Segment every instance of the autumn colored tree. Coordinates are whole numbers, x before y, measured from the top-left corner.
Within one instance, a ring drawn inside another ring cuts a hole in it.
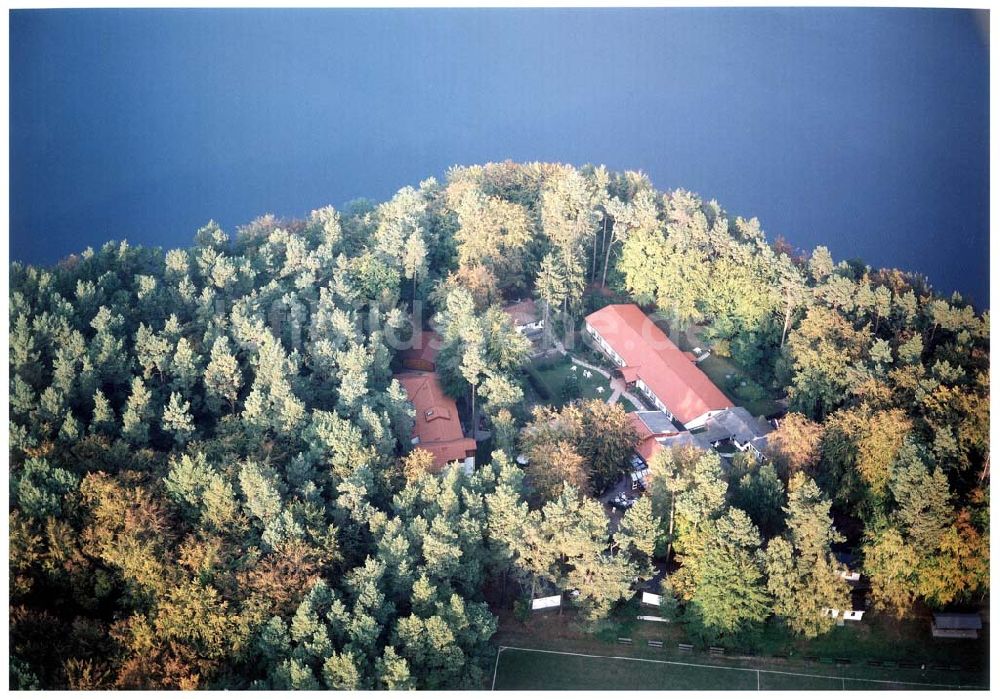
[[[769,455],[781,469],[786,479],[790,478],[800,471],[813,475],[820,459],[820,447],[823,434],[823,426],[811,420],[800,413],[790,412],[781,419],[776,430],[768,436],[768,447]]]

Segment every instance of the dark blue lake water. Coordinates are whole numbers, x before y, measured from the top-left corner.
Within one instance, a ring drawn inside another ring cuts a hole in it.
[[[189,244],[197,227],[213,217],[229,230],[265,212],[291,216],[361,196],[379,199],[452,165],[505,159],[604,163],[613,169],[643,169],[660,189],[684,187],[716,199],[733,214],[757,215],[771,238],[779,234],[803,249],[826,243],[836,258],[861,257],[870,264],[922,271],[940,291],[961,290],[984,306],[988,299],[988,48],[986,15],[954,10],[673,9],[669,10],[495,11],[18,11],[11,14],[11,257],[42,264],[113,238],[167,248]]]

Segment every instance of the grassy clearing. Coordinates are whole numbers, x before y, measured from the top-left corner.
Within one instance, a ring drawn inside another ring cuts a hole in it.
[[[752,414],[756,416],[772,414],[781,410],[781,406],[771,397],[766,397],[754,400],[746,400],[740,397],[731,387],[738,386],[740,381],[751,380],[743,370],[727,359],[711,354],[697,365],[712,381],[722,391],[737,405],[745,408]]]
[[[692,667],[625,658],[573,656],[506,648],[499,654],[495,690],[642,690],[757,689],[756,673],[736,670],[722,670],[712,667]]]
[[[974,665],[988,667],[989,632],[984,629],[983,638],[974,640],[952,639],[934,639],[929,637],[929,619],[896,620],[889,616],[868,612],[864,623],[849,623],[842,627],[835,627],[825,634],[813,639],[808,639],[793,635],[775,621],[768,624],[757,641],[756,650],[762,654],[848,658],[860,665],[870,660],[965,666]]]
[[[839,678],[813,677],[806,677],[798,675],[780,674],[764,672],[760,674],[760,689],[772,691],[803,690],[842,690],[844,681]]]
[[[520,621],[507,610],[499,609],[500,627],[494,641],[499,646],[577,653],[584,655],[627,657],[700,665],[761,670],[761,689],[841,689],[846,682],[846,689],[918,689],[923,684],[974,687],[990,686],[989,635],[975,641],[929,638],[928,619],[898,620],[873,613],[865,622],[836,628],[816,639],[807,639],[791,633],[781,624],[773,621],[743,645],[726,645],[725,656],[712,656],[692,638],[680,623],[655,623],[636,620],[636,614],[651,613],[634,600],[595,626],[586,623],[570,608],[561,613],[539,613]],[[555,688],[551,683],[564,682],[567,689],[576,687],[572,676],[567,679],[544,678],[539,688]],[[695,643],[694,653],[681,653],[678,643]],[[621,637],[632,638],[632,646],[621,645],[616,640]],[[647,641],[661,641],[661,648],[648,647]],[[633,673],[629,663],[617,676]],[[663,686],[654,683],[641,689],[657,689]],[[834,661],[846,658],[850,663],[843,666]],[[528,682],[524,679],[508,679],[504,682]],[[706,685],[701,689],[711,689],[716,685]]]
[[[794,690],[949,690],[957,689],[962,682],[961,678],[900,677],[898,671],[881,670],[874,676],[869,668],[822,668],[804,671],[768,668],[766,662],[701,660],[696,656],[686,656],[681,659],[640,658],[624,654],[608,655],[510,647],[503,647],[497,657],[493,687],[497,690],[759,690],[771,691]]]
[[[580,398],[587,400],[595,398],[605,400],[611,395],[609,380],[600,374],[592,371],[590,378],[586,377],[584,367],[580,367],[573,364],[568,357],[561,357],[554,360],[548,359],[537,362],[533,366],[538,376],[545,385],[551,395],[551,405],[562,406],[565,402],[563,398],[563,386],[571,375],[576,374],[580,387]],[[603,392],[598,391],[598,387],[603,388]]]

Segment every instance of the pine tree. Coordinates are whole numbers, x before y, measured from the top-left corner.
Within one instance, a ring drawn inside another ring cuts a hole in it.
[[[172,433],[176,444],[181,448],[191,438],[195,430],[189,402],[184,401],[180,393],[173,392],[164,410],[162,424],[164,430]]]
[[[231,412],[235,412],[235,404],[243,379],[236,357],[230,352],[228,340],[225,335],[217,337],[212,346],[210,360],[205,370],[204,381],[209,402],[215,411],[219,410],[220,400],[228,401]]]
[[[588,553],[572,559],[572,566],[566,577],[566,586],[578,590],[579,596],[575,598],[575,604],[582,608],[585,618],[594,621],[606,618],[615,604],[634,595],[633,585],[637,577],[645,573],[642,567],[625,554]]]
[[[59,438],[65,442],[73,442],[77,440],[81,433],[81,429],[79,423],[74,417],[71,410],[67,410],[58,434]]]
[[[271,469],[252,461],[242,463],[239,473],[239,483],[246,502],[246,507],[250,514],[265,526],[275,520],[282,511],[282,497],[279,487],[278,475]]]
[[[950,502],[951,494],[947,478],[940,469],[929,470],[919,449],[910,443],[903,448],[893,469],[893,476],[890,486],[894,498],[899,505],[894,516],[900,527],[917,551],[931,552],[936,549],[941,538],[953,520],[953,512]]]
[[[816,285],[821,283],[834,271],[834,263],[831,255],[827,247],[823,246],[818,246],[813,252],[808,264],[809,271]]]
[[[145,444],[149,438],[149,423],[153,413],[151,403],[151,394],[141,377],[134,377],[131,388],[131,393],[127,401],[125,411],[122,416],[123,424],[123,435],[134,444],[139,445]]]
[[[375,671],[378,689],[390,690],[411,690],[416,688],[406,660],[398,655],[395,649],[391,646],[386,646],[381,656],[377,659]]]
[[[497,448],[503,451],[508,459],[513,459],[516,455],[517,425],[513,416],[509,410],[505,409],[501,409],[493,416],[491,420],[494,442]]]
[[[890,527],[869,535],[869,539],[864,547],[865,573],[870,577],[872,586],[871,595],[876,608],[889,612],[901,620],[909,611],[917,597],[920,556],[914,547],[905,542],[903,537],[897,529]]]
[[[698,572],[689,606],[694,607],[698,619],[705,627],[718,633],[735,633],[764,621],[770,613],[770,599],[766,589],[759,549],[760,539],[756,528],[745,514],[737,509],[730,509],[718,520],[710,525],[708,538],[698,564]]]
[[[107,432],[116,424],[116,418],[108,400],[103,392],[98,388],[94,394],[93,398],[94,402],[94,407],[90,424],[90,433]]]
[[[471,430],[474,439],[478,429],[478,424],[476,399],[481,378],[487,370],[487,364],[483,352],[483,347],[478,343],[470,343],[462,354],[460,369],[461,374],[470,387],[471,391]]]
[[[785,504],[785,489],[773,465],[768,462],[759,465],[750,457],[752,463],[750,472],[741,477],[732,497],[732,504],[747,513],[765,538],[771,538],[783,528],[784,522],[782,511]]]
[[[149,379],[156,373],[162,384],[164,380],[164,375],[168,368],[171,355],[171,344],[168,339],[161,334],[156,333],[144,323],[140,323],[135,340],[135,353],[143,372],[143,378]]]
[[[648,497],[642,497],[630,508],[626,512],[619,523],[619,527],[613,538],[615,543],[623,553],[629,553],[640,565],[645,574],[650,570],[650,565],[662,525],[660,518],[653,513],[652,500]]]
[[[10,406],[12,411],[16,414],[22,416],[27,416],[37,407],[37,398],[35,392],[28,383],[23,380],[19,375],[14,374],[11,381],[10,398]]]
[[[405,278],[412,279],[412,295],[416,300],[418,283],[427,273],[427,249],[420,231],[413,231],[406,240],[402,259]]]
[[[190,342],[187,338],[182,337],[177,341],[176,348],[171,363],[171,372],[174,378],[171,384],[172,389],[180,392],[184,395],[189,395],[196,382],[201,374],[197,365],[197,358]]]
[[[362,678],[357,665],[357,661],[351,652],[335,653],[325,660],[322,670],[324,682],[327,688],[333,690],[357,690],[365,688]]]

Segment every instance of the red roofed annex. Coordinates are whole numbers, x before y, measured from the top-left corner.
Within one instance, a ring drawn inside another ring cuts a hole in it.
[[[408,369],[431,372],[435,371],[438,351],[442,345],[443,341],[439,334],[433,331],[419,330],[413,334],[410,347],[401,352],[403,366]]]
[[[416,412],[411,443],[433,454],[435,467],[439,469],[454,461],[462,462],[468,470],[474,466],[476,443],[472,438],[465,438],[455,401],[443,393],[436,372],[408,371],[394,376],[403,387]]]
[[[694,363],[691,358],[674,344],[636,304],[612,304],[586,316],[586,331],[596,343],[620,368],[620,373],[627,384],[634,384],[656,407],[683,424],[686,429],[694,429],[703,425],[708,417],[734,405]]]

